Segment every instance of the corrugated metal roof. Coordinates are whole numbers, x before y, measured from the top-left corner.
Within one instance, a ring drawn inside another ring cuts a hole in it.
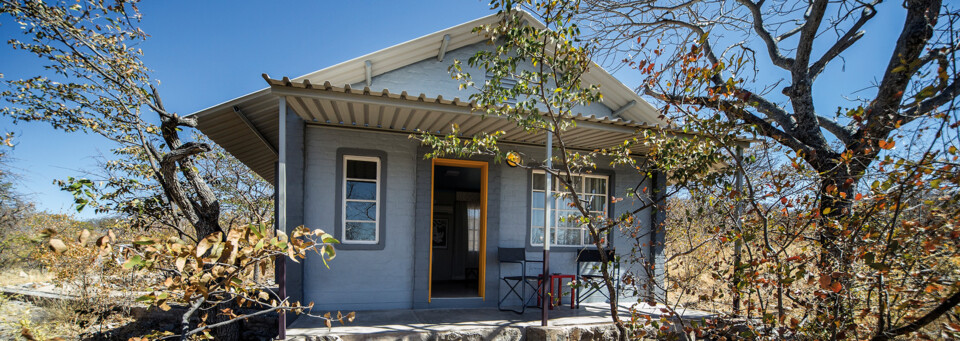
[[[433,97],[422,94],[395,93],[387,89],[372,92],[367,86],[362,89],[353,88],[348,84],[341,87],[334,86],[329,82],[314,84],[308,80],[298,82],[285,78],[278,80],[264,76],[274,94],[286,97],[288,103],[295,113],[312,124],[354,128],[372,129],[404,133],[450,134],[455,125],[460,127],[460,136],[472,136],[477,133],[503,131],[502,142],[525,144],[543,144],[545,139],[542,133],[534,134],[528,133],[507,118],[487,114],[473,102],[462,101],[458,98],[446,99],[441,96]],[[652,125],[602,117],[577,115],[569,118],[577,124],[565,132],[565,145],[570,148],[591,150],[615,146],[634,135],[638,129],[656,129]],[[640,154],[646,151],[636,150]]]
[[[278,145],[279,138],[278,111],[277,96],[270,93],[269,89],[264,89],[262,93],[228,105],[221,105],[210,110],[207,114],[196,116],[198,121],[198,128],[212,140],[221,146],[243,163],[272,184],[274,178],[274,169],[277,158],[273,150],[262,143],[257,135],[252,129],[255,129],[274,146]],[[234,110],[234,106],[240,109],[254,127],[247,126]]]
[[[278,92],[277,88],[305,89],[336,93],[370,96],[384,98],[405,100],[414,102],[450,105],[467,110],[479,109],[474,101],[464,101],[459,98],[446,99],[442,96],[432,97],[422,93],[415,95],[408,94],[405,90],[398,93],[385,89],[381,91],[372,91],[368,86],[358,90],[347,83],[341,87],[334,86],[330,81],[326,81],[321,84],[316,84],[306,79],[300,81],[292,80],[286,77],[279,79],[273,79],[264,74],[264,78],[271,87],[274,93]],[[346,123],[366,125],[370,123],[351,116],[351,119],[346,119],[348,110],[350,115],[354,115],[356,107],[348,107],[343,103],[339,102],[307,101],[302,97],[288,97],[288,102],[295,108],[300,107],[306,114],[304,120],[325,123]],[[569,118],[575,121],[597,123],[635,129],[660,129],[659,125],[646,122],[636,122],[618,118],[600,117],[593,115],[588,116],[580,114]],[[382,125],[382,121],[377,123]]]

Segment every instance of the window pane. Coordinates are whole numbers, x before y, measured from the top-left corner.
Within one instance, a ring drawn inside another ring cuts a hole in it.
[[[583,243],[582,238],[581,240],[582,234],[583,229],[570,229],[569,231],[568,229],[567,240],[567,245],[582,245]]]
[[[532,231],[531,236],[531,240],[533,244],[543,244],[544,238],[544,229],[542,228],[533,228]]]
[[[535,208],[544,208],[544,199],[545,193],[543,192],[536,192],[532,193],[532,207]]]
[[[376,200],[376,189],[377,185],[376,182],[352,181],[348,180],[346,184],[346,199]]]
[[[555,226],[560,227],[577,227],[578,225],[579,214],[573,211],[560,211],[557,213],[559,217],[558,217],[555,223]]]
[[[557,245],[580,245],[580,239],[581,229],[557,229]]]
[[[532,188],[535,190],[541,190],[541,191],[545,190],[544,183],[545,185],[545,174],[541,173],[534,173],[533,175],[533,179]]]
[[[554,187],[556,191],[564,193],[569,192],[570,190],[566,185],[566,184],[558,179],[555,182],[555,187]],[[577,184],[576,181],[576,177],[574,177],[574,182],[573,186],[576,188]]]
[[[586,199],[589,199],[589,210],[591,211],[600,212],[605,211],[606,207],[606,196],[601,196],[597,195],[595,196],[590,196]]]
[[[595,178],[589,177],[585,179],[585,187],[584,192],[591,194],[606,194],[606,179],[600,178]]]
[[[557,199],[555,209],[569,209],[573,207],[571,205],[573,201],[565,195]]]
[[[592,238],[586,229],[585,228],[581,230],[582,234],[583,242],[585,244],[593,244],[593,242]]]
[[[377,216],[376,208],[377,204],[370,202],[362,202],[346,201],[346,220],[354,220],[375,221]]]
[[[374,241],[376,239],[375,235],[376,229],[376,224],[374,223],[346,222],[346,239],[349,240]]]
[[[542,227],[544,223],[544,211],[541,209],[533,209],[531,213],[531,225],[534,226],[540,226]]]
[[[467,214],[468,236],[468,251],[479,251],[480,247],[480,211],[481,211],[479,202],[469,202],[467,205]]]
[[[366,179],[377,180],[377,163],[372,161],[347,160],[347,167],[346,176],[349,178]]]
[[[557,245],[569,245],[566,243],[567,235],[567,230],[565,229],[558,229],[560,228],[552,230],[556,234],[555,243]]]

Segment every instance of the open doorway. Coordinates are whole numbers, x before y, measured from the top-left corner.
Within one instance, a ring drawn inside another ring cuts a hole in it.
[[[484,267],[482,262],[485,233],[485,201],[486,180],[485,163],[478,167],[467,161],[449,160],[449,162],[435,162],[433,172],[432,210],[431,291],[431,298],[446,298],[483,297],[482,283]]]

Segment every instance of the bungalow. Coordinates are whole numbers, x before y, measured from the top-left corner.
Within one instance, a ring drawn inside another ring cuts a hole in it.
[[[321,260],[308,258],[301,264],[287,262],[279,280],[287,295],[296,300],[315,303],[315,310],[361,310],[493,307],[511,292],[500,276],[520,274],[517,265],[501,263],[500,249],[523,250],[529,259],[540,259],[544,241],[544,174],[479,158],[462,159],[424,159],[429,149],[408,136],[420,130],[447,135],[455,123],[466,137],[481,131],[505,130],[502,142],[528,155],[545,155],[546,136],[527,134],[506,119],[477,114],[466,100],[473,90],[458,90],[458,81],[451,78],[447,69],[455,59],[466,60],[478,50],[491,48],[483,37],[471,32],[474,27],[495,22],[499,17],[490,15],[292,79],[264,77],[269,87],[196,112],[200,130],[276,187],[277,228],[286,231],[300,225],[327,230],[340,240],[337,258],[326,268]],[[602,86],[603,102],[578,108],[577,125],[567,133],[566,146],[582,150],[610,147],[643,130],[662,123],[655,108],[598,66],[583,77],[586,82]],[[640,201],[611,201],[637,185],[664,188],[663,175],[644,180],[635,170],[600,163],[598,171],[580,175],[584,193],[588,193],[596,211],[613,216],[641,207]],[[647,211],[638,222],[647,231],[634,236],[617,233],[609,237],[616,252],[630,252],[657,265],[655,279],[634,268],[634,290],[623,290],[622,295],[649,295],[652,281],[663,282],[663,233],[650,229],[663,220],[663,213]],[[554,221],[550,233],[551,273],[576,274],[579,251],[593,248],[582,227]],[[551,205],[556,217],[564,214],[564,205]],[[527,273],[538,273],[539,263],[529,265]],[[599,294],[585,299],[606,300]],[[540,24],[531,16],[530,24]]]

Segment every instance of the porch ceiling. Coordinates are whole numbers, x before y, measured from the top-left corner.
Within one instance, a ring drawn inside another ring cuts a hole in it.
[[[428,97],[424,94],[410,95],[405,92],[393,93],[386,89],[381,92],[372,91],[368,88],[354,89],[347,85],[337,87],[328,82],[313,85],[309,80],[298,82],[285,78],[278,80],[264,76],[274,95],[285,96],[290,107],[306,121],[321,125],[388,131],[403,133],[429,132],[435,134],[449,134],[454,124],[460,126],[460,136],[472,136],[479,132],[505,131],[501,141],[510,143],[540,145],[546,143],[544,134],[532,134],[525,132],[514,123],[502,117],[483,115],[474,102],[465,102],[457,98],[450,100],[441,97]],[[570,148],[590,150],[611,147],[621,143],[643,129],[652,129],[656,127],[618,119],[580,115],[572,117],[577,126],[566,131],[564,142]],[[639,154],[647,153],[647,148],[633,151]]]

